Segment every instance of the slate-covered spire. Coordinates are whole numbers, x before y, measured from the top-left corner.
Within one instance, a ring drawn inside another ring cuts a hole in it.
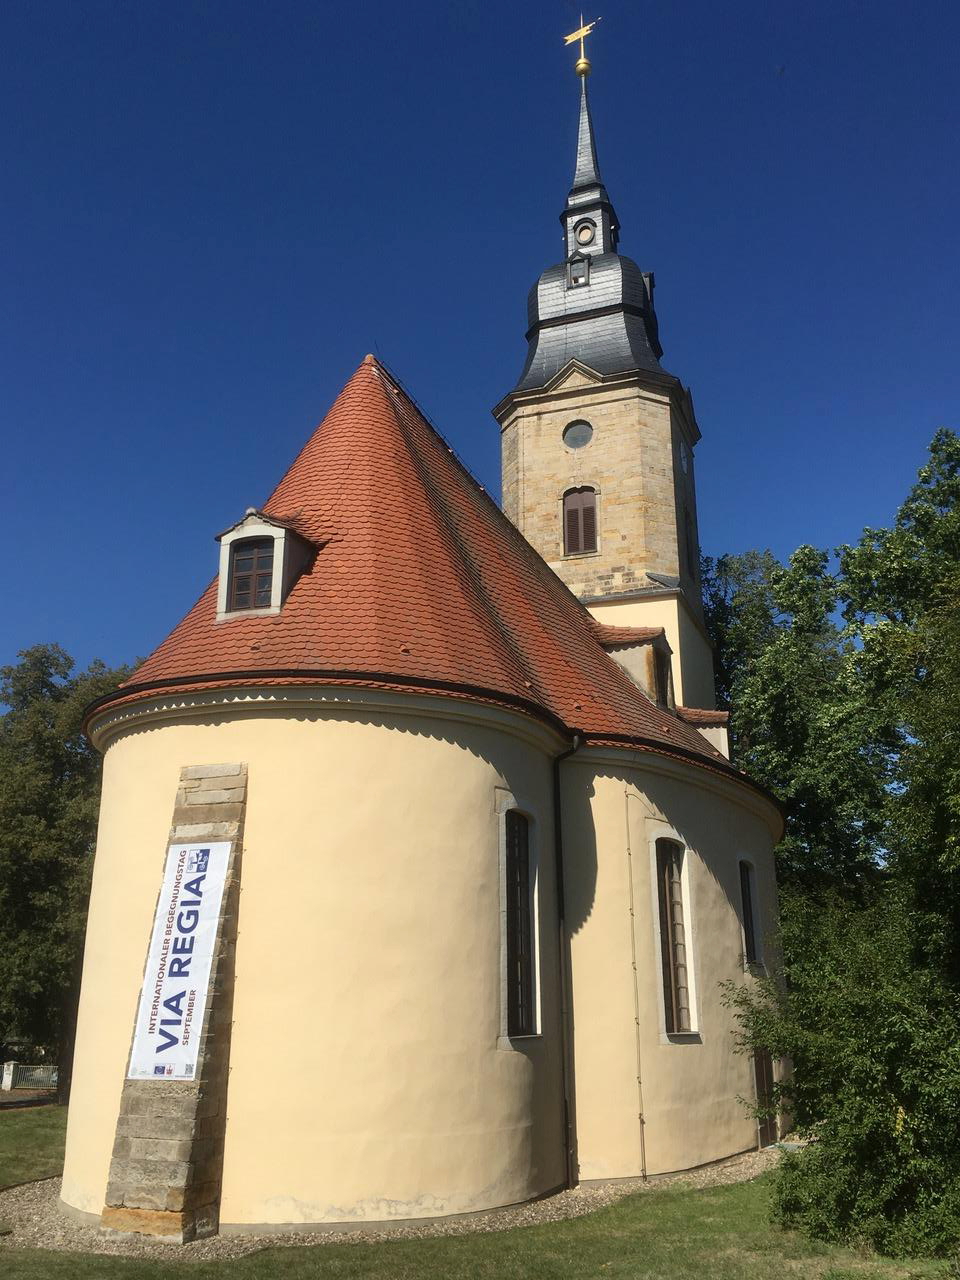
[[[617,217],[601,178],[596,153],[596,145],[587,87],[588,64],[585,59],[578,64],[581,87],[579,124],[574,178],[561,219],[565,228],[568,258],[577,253],[588,255],[616,252],[619,228]]]
[[[581,76],[581,99],[576,164],[572,193],[584,187],[601,185],[601,179],[596,154],[596,147],[587,89],[587,76]]]
[[[618,254],[619,222],[600,174],[587,82],[590,64],[583,55],[575,67],[581,82],[580,106],[574,178],[560,220],[564,228],[564,261],[544,272],[530,294],[528,305],[528,358],[515,391],[542,387],[573,358],[602,375],[635,370],[663,373],[653,300],[654,275],[642,272],[632,260]]]

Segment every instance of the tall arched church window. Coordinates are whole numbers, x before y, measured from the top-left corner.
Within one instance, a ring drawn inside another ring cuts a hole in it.
[[[506,812],[505,889],[507,1032],[509,1036],[533,1035],[536,1031],[533,908],[528,819],[516,810]]]
[[[564,555],[597,551],[596,491],[590,487],[581,487],[567,492],[563,499]]]
[[[759,964],[761,959],[758,944],[756,898],[754,871],[752,865],[745,861],[739,863],[745,960],[748,965]]]
[[[663,991],[664,995],[665,1029],[668,1034],[682,1033],[691,1031],[690,987],[688,964],[688,942],[685,929],[682,878],[683,848],[671,839],[659,839],[656,843],[656,854]]]

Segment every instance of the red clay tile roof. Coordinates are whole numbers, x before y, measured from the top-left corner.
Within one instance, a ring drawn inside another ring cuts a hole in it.
[[[664,628],[620,626],[605,624],[594,618],[594,632],[599,642],[604,649],[618,648],[649,643],[665,635]]]
[[[242,615],[216,623],[216,579],[175,629],[108,702],[144,699],[164,689],[216,688],[238,683],[348,683],[439,692],[519,707],[561,728],[580,730],[588,740],[666,749],[737,774],[694,728],[656,707],[602,649],[594,620],[482,490],[404,392],[370,356],[355,373],[263,508],[266,515],[289,523],[319,548],[314,563],[295,583],[278,616]]]
[[[726,726],[729,721],[729,712],[725,711],[690,708],[678,705],[676,709],[677,715],[688,724],[699,726]]]

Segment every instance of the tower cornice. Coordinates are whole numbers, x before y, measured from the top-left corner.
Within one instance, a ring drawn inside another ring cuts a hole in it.
[[[639,388],[653,391],[668,399],[682,421],[691,447],[700,440],[701,434],[696,420],[691,393],[676,376],[665,371],[633,369],[612,374],[602,374],[575,358],[571,358],[547,383],[540,387],[513,390],[492,408],[492,414],[502,427],[513,412],[527,406],[534,406],[548,398],[552,404],[566,399],[573,400],[589,396],[593,390],[606,392],[620,388],[627,389]],[[573,370],[582,374],[593,386],[579,382],[566,388],[563,384]]]

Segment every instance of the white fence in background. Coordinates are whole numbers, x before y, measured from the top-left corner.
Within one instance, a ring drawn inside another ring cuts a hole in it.
[[[58,1081],[58,1068],[54,1065],[35,1065],[19,1063],[10,1061],[2,1064],[2,1077],[0,1077],[0,1086],[3,1090],[56,1088]]]

